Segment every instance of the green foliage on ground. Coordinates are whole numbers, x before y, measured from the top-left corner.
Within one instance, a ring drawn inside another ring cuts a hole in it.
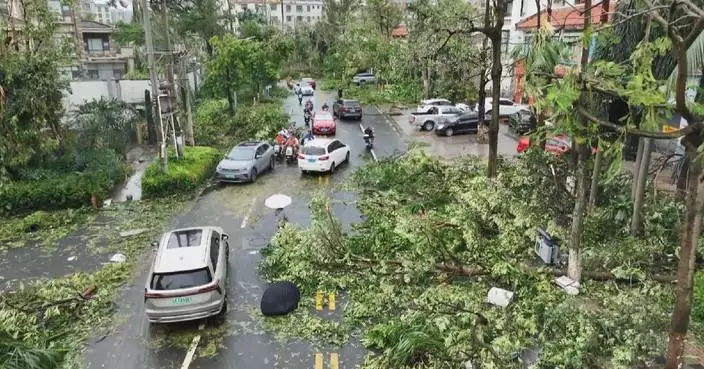
[[[7,218],[0,218],[0,252],[6,247],[23,246],[27,240],[35,240],[47,244],[66,236],[72,231],[76,230],[80,226],[86,224],[94,218],[95,212],[89,208],[83,208],[81,209],[71,209],[48,212],[44,211],[37,211],[26,216],[22,216]]]
[[[5,183],[0,188],[0,214],[21,214],[36,210],[50,210],[82,207],[90,204],[91,196],[95,195],[99,200],[107,198],[115,185],[125,177],[127,171],[120,158],[113,150],[91,150],[78,153],[69,153],[55,160],[45,163],[43,167],[34,168],[20,172],[18,180]],[[56,163],[57,167],[51,167],[52,163]]]
[[[278,131],[288,125],[289,115],[283,112],[281,102],[277,101],[266,101],[253,105],[240,105],[233,117],[228,113],[226,100],[208,99],[199,100],[195,113],[195,121],[194,126],[195,140],[198,145],[206,145],[224,148],[230,148],[240,141],[248,139],[260,139],[271,140]]]
[[[14,359],[31,358],[53,359],[53,365],[58,361],[61,365],[43,366],[38,368],[65,369],[78,369],[86,367],[81,363],[81,356],[87,338],[92,334],[106,334],[116,307],[114,301],[121,286],[128,282],[136,264],[143,258],[146,246],[157,237],[170,217],[184,207],[179,200],[152,200],[146,201],[120,203],[101,210],[101,224],[93,225],[102,237],[101,252],[119,252],[127,255],[127,262],[120,264],[107,264],[94,273],[78,273],[55,279],[42,279],[21,285],[14,291],[0,293],[0,368],[32,369],[30,360],[17,367],[4,366],[7,352],[16,352],[22,356]],[[121,237],[120,232],[136,228],[146,228],[147,232],[129,237]],[[85,301],[78,300],[78,294],[92,287],[97,288],[92,298]],[[55,214],[43,214],[42,218],[57,218],[66,213],[60,212]],[[50,305],[66,298],[66,303]],[[13,337],[7,342],[5,337]]]
[[[606,187],[597,212],[590,213],[584,239],[583,267],[585,276],[579,297],[568,296],[555,285],[551,272],[535,263],[532,250],[538,226],[563,239],[569,233],[563,217],[570,213],[572,199],[554,181],[564,182],[567,161],[536,150],[515,160],[501,162],[498,178],[490,179],[484,175],[484,162],[474,157],[453,165],[445,164],[414,149],[403,156],[372,164],[354,173],[354,187],[359,194],[356,203],[364,218],[350,233],[343,233],[338,220],[329,212],[330,202],[323,194],[312,201],[313,222],[307,230],[288,225],[274,237],[260,268],[269,280],[293,280],[306,296],[317,290],[346,290],[350,301],[345,311],[345,324],[365,329],[363,343],[375,353],[365,363],[366,368],[450,368],[468,360],[485,368],[518,368],[521,364],[512,359],[512,354],[540,346],[539,367],[584,368],[628,368],[663,351],[674,293],[672,286],[651,281],[650,276],[657,274],[672,275],[676,260],[670,256],[676,251],[672,231],[648,225],[648,235],[622,241],[629,217],[614,218],[623,205],[616,193],[630,191],[629,181]],[[646,219],[677,218],[682,207],[664,196],[647,197]],[[484,303],[490,286],[515,291],[515,301],[504,309]],[[594,272],[609,273],[617,277],[642,279],[641,283],[596,282],[588,279]]]
[[[694,287],[693,302],[692,315],[692,319],[699,324],[704,325],[704,271],[699,271],[695,276]]]
[[[220,152],[215,148],[203,146],[196,146],[194,147],[184,147],[184,156],[177,159],[173,152],[169,152],[168,169],[167,173],[161,170],[161,162],[157,159],[147,168],[141,182],[142,191],[144,198],[150,198],[167,197],[190,192],[194,192],[211,177],[215,168],[221,157]]]

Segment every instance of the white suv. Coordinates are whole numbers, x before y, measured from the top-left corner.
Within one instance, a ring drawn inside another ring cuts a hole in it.
[[[228,265],[229,251],[228,236],[220,227],[207,226],[173,230],[164,234],[159,242],[153,244],[159,247],[145,285],[144,298],[147,319],[153,323],[167,323],[194,320],[210,317],[227,311],[227,298],[226,281],[229,271]]]

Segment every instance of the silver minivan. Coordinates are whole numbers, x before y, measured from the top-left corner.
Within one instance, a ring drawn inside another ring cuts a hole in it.
[[[229,274],[228,265],[229,251],[228,236],[220,227],[206,226],[173,230],[164,234],[159,242],[154,244],[158,249],[145,285],[144,298],[147,319],[153,323],[166,323],[187,321],[205,318],[227,312],[227,299],[226,280]]]

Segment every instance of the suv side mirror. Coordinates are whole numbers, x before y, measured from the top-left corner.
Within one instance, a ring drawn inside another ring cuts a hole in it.
[[[152,247],[156,249],[157,247],[158,249],[159,243],[158,241],[157,241],[153,241],[151,244]]]
[[[223,234],[222,236],[222,240],[225,241],[229,240],[229,235],[227,234]]]

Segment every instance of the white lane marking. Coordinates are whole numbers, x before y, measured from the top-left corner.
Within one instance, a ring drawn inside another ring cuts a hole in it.
[[[250,217],[253,210],[254,206],[256,202],[256,197],[251,203],[247,212],[245,216],[242,221],[241,226],[242,229],[246,228],[249,217]]]
[[[378,161],[377,157],[373,149],[371,149],[370,152],[372,156],[375,161],[375,162],[379,162]]]
[[[363,134],[364,132],[364,125],[363,127],[362,123],[359,124],[360,129],[362,132]]]
[[[192,341],[183,363],[181,367],[181,369],[188,369],[190,365],[193,360],[193,358],[201,337],[200,335],[194,337]]]

